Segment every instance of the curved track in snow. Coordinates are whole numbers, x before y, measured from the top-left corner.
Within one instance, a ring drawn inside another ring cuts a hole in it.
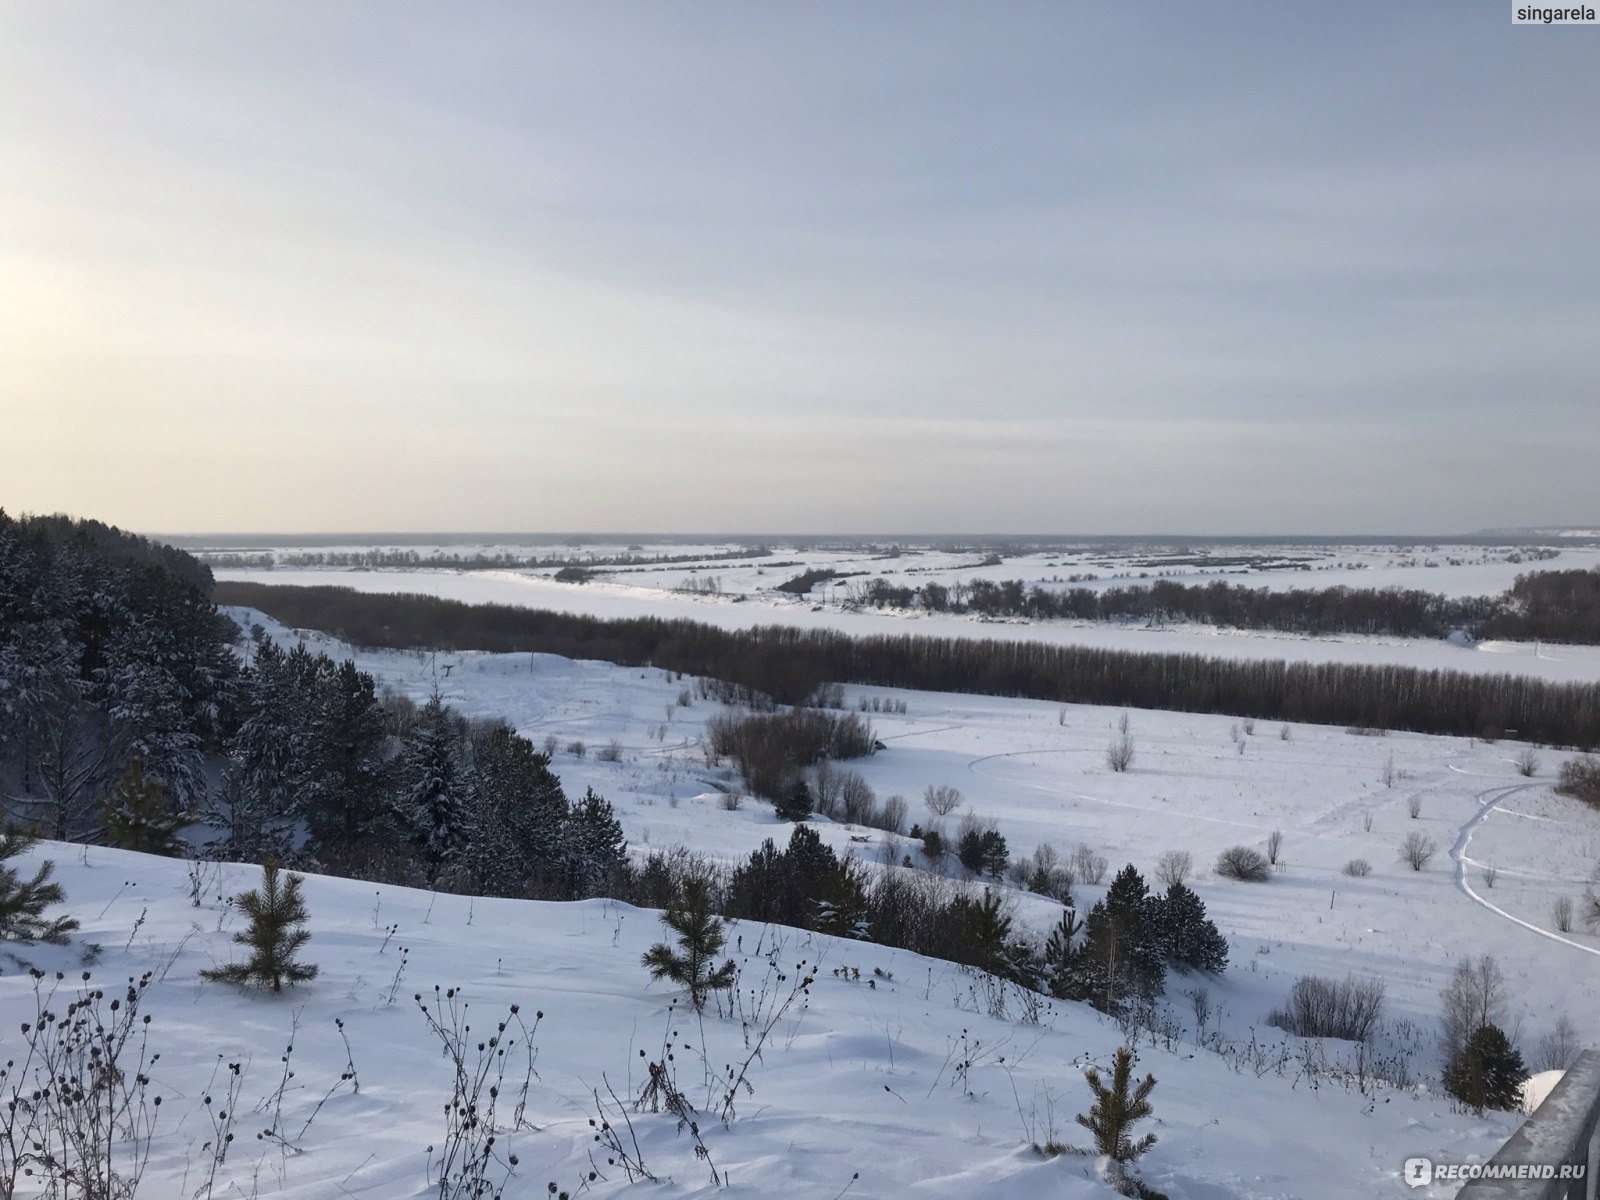
[[[1456,887],[1471,900],[1503,918],[1540,936],[1592,955],[1600,956],[1600,949],[1584,945],[1515,916],[1489,901],[1473,888],[1469,881],[1467,867],[1476,863],[1466,853],[1474,831],[1501,802],[1513,795],[1542,785],[1535,783],[1524,783],[1490,788],[1476,794],[1480,809],[1460,828],[1456,840],[1450,849],[1450,855],[1455,863]]]

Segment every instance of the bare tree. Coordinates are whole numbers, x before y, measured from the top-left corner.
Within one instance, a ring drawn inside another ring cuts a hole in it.
[[[1283,831],[1275,830],[1269,834],[1266,844],[1268,861],[1273,865],[1278,865],[1284,836]]]
[[[1158,880],[1169,887],[1185,882],[1192,872],[1192,854],[1186,851],[1166,851],[1158,858],[1154,872]]]
[[[1412,795],[1408,798],[1407,805],[1409,816],[1413,819],[1418,819],[1422,811],[1422,798],[1420,793]]]
[[[1576,1027],[1566,1013],[1561,1013],[1551,1031],[1540,1038],[1530,1064],[1533,1071],[1566,1070],[1582,1048]]]
[[[1421,871],[1436,852],[1437,846],[1433,840],[1420,832],[1414,831],[1407,835],[1400,847],[1400,857],[1415,871]]]
[[[1453,1059],[1466,1045],[1471,1036],[1486,1025],[1504,1026],[1506,1015],[1506,986],[1504,976],[1495,959],[1488,954],[1475,959],[1465,958],[1458,961],[1451,979],[1441,994],[1442,1016],[1442,1033],[1447,1061]]]
[[[938,816],[947,816],[963,803],[962,793],[950,784],[928,785],[925,791],[924,802],[929,811]]]
[[[1380,773],[1380,779],[1386,788],[1392,788],[1397,776],[1393,753],[1391,752],[1387,757]]]
[[[1533,777],[1537,772],[1540,765],[1539,759],[1533,748],[1527,746],[1516,755],[1515,766],[1519,774],[1525,777]]]

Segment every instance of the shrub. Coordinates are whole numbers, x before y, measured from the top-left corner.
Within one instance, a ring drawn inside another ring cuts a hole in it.
[[[576,757],[582,759],[586,756],[587,750],[586,744],[581,740],[573,740],[566,746],[566,751]]]
[[[1275,866],[1279,863],[1284,835],[1281,830],[1274,830],[1268,836],[1266,846],[1267,857],[1270,864]]]
[[[1537,773],[1540,763],[1539,759],[1535,751],[1530,747],[1525,747],[1516,757],[1514,764],[1519,774],[1525,777],[1532,777]]]
[[[1185,882],[1192,872],[1192,855],[1186,851],[1167,851],[1158,858],[1154,873],[1158,880],[1168,886]]]
[[[596,751],[595,757],[597,761],[612,763],[620,763],[623,755],[623,747],[619,740],[612,739],[603,747]]]
[[[932,814],[939,816],[947,816],[962,804],[962,793],[951,785],[928,785],[925,791],[924,798],[925,805]]]
[[[1413,819],[1419,819],[1422,811],[1422,798],[1420,794],[1415,794],[1407,798],[1407,808],[1409,816]]]
[[[707,722],[705,736],[708,750],[715,758],[730,758],[739,768],[750,792],[774,801],[788,788],[795,773],[828,759],[839,760],[871,755],[877,743],[870,723],[857,716],[812,709],[798,709],[785,713],[739,715],[723,712]],[[832,797],[819,797],[819,807],[826,812]]]
[[[1125,732],[1108,744],[1105,754],[1106,766],[1115,773],[1124,773],[1129,770],[1135,757],[1135,747],[1132,737]]]
[[[1266,856],[1253,848],[1242,846],[1234,846],[1223,851],[1216,861],[1215,870],[1219,876],[1245,882],[1264,882],[1270,879],[1271,868]]]
[[[1592,806],[1600,807],[1600,760],[1589,754],[1565,761],[1560,768],[1555,789],[1558,793],[1576,798]]]
[[[1556,899],[1553,906],[1553,919],[1556,929],[1561,932],[1570,932],[1572,928],[1574,907],[1572,899],[1567,896],[1561,896]]]
[[[0,835],[0,939],[28,943],[39,941],[55,944],[66,943],[67,935],[79,927],[75,918],[63,917],[46,920],[43,914],[46,907],[64,902],[65,894],[60,885],[50,880],[55,866],[48,859],[39,865],[31,879],[25,881],[7,861],[37,845],[38,837],[15,828],[6,828]]]
[[[301,891],[302,877],[290,873],[280,885],[281,868],[270,862],[263,867],[263,879],[260,888],[239,895],[235,902],[249,919],[249,926],[232,936],[235,943],[250,948],[251,954],[247,961],[201,971],[206,980],[269,987],[277,993],[286,979],[291,984],[310,981],[318,974],[318,966],[297,961],[296,956],[310,938],[310,933],[303,928],[308,916]]]
[[[1582,1048],[1576,1027],[1567,1014],[1561,1013],[1551,1031],[1540,1038],[1531,1065],[1535,1072],[1567,1069]]]
[[[1300,1037],[1331,1037],[1357,1042],[1367,1042],[1381,1014],[1385,990],[1382,979],[1347,977],[1343,982],[1307,974],[1299,978],[1293,986],[1286,1008],[1273,1011],[1266,1019],[1268,1024]]]
[[[1420,832],[1414,831],[1407,835],[1401,845],[1399,852],[1401,859],[1415,871],[1421,871],[1436,853],[1437,847],[1433,840]]]
[[[1342,869],[1342,873],[1351,877],[1367,877],[1371,871],[1371,864],[1364,858],[1355,858],[1348,861]]]

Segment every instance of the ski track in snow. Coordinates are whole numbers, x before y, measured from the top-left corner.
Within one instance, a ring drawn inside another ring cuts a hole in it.
[[[1463,893],[1478,904],[1505,919],[1542,937],[1592,955],[1600,956],[1600,949],[1584,945],[1555,932],[1543,929],[1508,912],[1487,900],[1471,886],[1468,875],[1468,865],[1482,865],[1467,856],[1466,851],[1474,832],[1503,801],[1513,795],[1542,786],[1536,783],[1524,783],[1487,789],[1477,794],[1478,810],[1461,828],[1449,854],[1455,862],[1456,885]]]

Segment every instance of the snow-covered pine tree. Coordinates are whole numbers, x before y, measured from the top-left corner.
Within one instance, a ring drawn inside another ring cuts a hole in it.
[[[775,804],[775,814],[781,821],[800,822],[808,820],[813,810],[813,802],[809,786],[803,777],[797,776],[790,787],[785,788]]]
[[[347,659],[325,676],[318,690],[313,729],[314,752],[301,804],[311,836],[318,845],[351,845],[368,834],[383,813],[389,777],[384,718],[376,696],[373,678]]]
[[[54,864],[47,860],[40,864],[31,879],[24,879],[8,861],[34,846],[38,839],[33,835],[14,828],[0,829],[0,939],[24,942],[44,941],[55,944],[65,943],[69,933],[78,928],[78,922],[69,916],[46,920],[43,914],[47,906],[64,902],[64,892],[59,884],[51,881]]]
[[[301,890],[302,878],[291,873],[285,877],[276,863],[265,864],[260,888],[240,894],[234,901],[249,920],[249,926],[233,935],[234,943],[250,948],[250,957],[244,962],[202,970],[201,977],[212,981],[254,985],[280,991],[285,980],[291,984],[312,980],[318,973],[318,966],[297,961],[296,956],[311,936],[303,927],[308,917]]]
[[[470,831],[463,857],[478,888],[486,894],[513,897],[544,893],[559,871],[568,806],[559,778],[548,769],[548,757],[504,724],[496,724],[473,738],[473,789]]]
[[[572,805],[564,830],[563,855],[569,895],[577,899],[593,895],[599,887],[626,864],[626,840],[610,803],[589,788],[582,799]]]
[[[702,1011],[711,993],[731,987],[736,977],[736,966],[730,959],[717,966],[715,960],[722,951],[726,938],[722,922],[711,913],[708,888],[704,879],[692,878],[685,882],[683,901],[662,913],[661,921],[675,936],[676,946],[666,942],[654,944],[642,957],[642,963],[656,980],[666,980],[685,988],[696,1011]]]
[[[464,760],[462,741],[455,716],[436,692],[419,713],[416,724],[404,747],[400,768],[401,789],[399,798],[401,822],[424,856],[434,876],[461,851],[467,842],[472,790],[469,767]]]
[[[1180,881],[1170,885],[1165,896],[1156,898],[1151,910],[1154,937],[1168,965],[1182,971],[1222,972],[1227,965],[1228,943],[1207,916],[1204,904],[1196,893]]]
[[[1045,989],[1057,999],[1082,999],[1083,995],[1078,994],[1076,973],[1079,951],[1074,942],[1084,926],[1073,909],[1067,908],[1046,940],[1041,957],[1040,969],[1041,981]]]
[[[1105,899],[1093,905],[1084,922],[1084,938],[1074,966],[1072,991],[1103,1011],[1116,1012],[1131,1000],[1147,1000],[1160,993],[1165,977],[1164,958],[1154,930],[1154,906],[1142,877],[1130,864],[1114,879]]]

